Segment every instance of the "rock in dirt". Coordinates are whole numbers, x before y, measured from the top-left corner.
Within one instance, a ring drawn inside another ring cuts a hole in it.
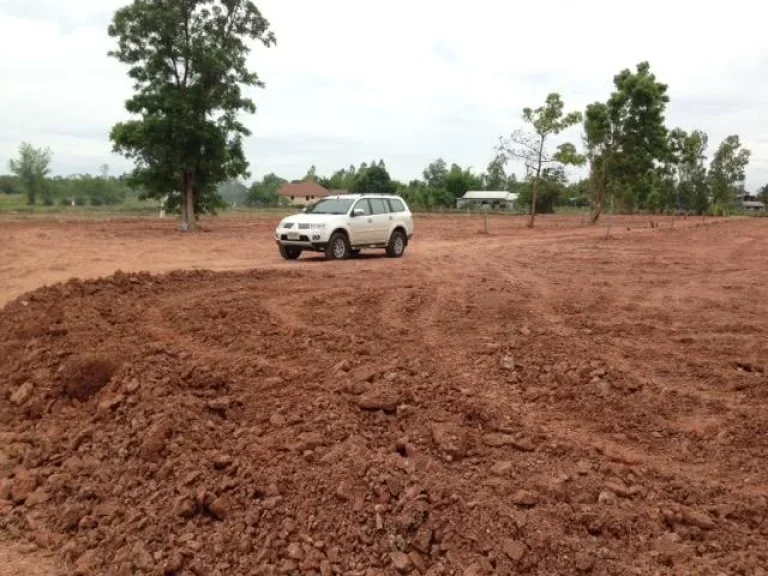
[[[176,501],[176,509],[175,507],[176,515],[178,516],[189,519],[193,517],[197,514],[197,505],[191,498],[187,497],[183,497]]]
[[[147,431],[142,442],[140,450],[140,457],[145,460],[155,462],[159,459],[164,448],[171,431],[168,423],[164,421],[160,421],[151,426]]]
[[[3,478],[5,479],[0,479],[0,500],[10,500],[12,491],[12,480]]]
[[[133,394],[139,390],[140,386],[138,379],[134,378],[126,384],[125,390],[128,395]]]
[[[525,555],[526,551],[526,547],[524,543],[518,540],[506,539],[502,543],[502,550],[513,562],[517,563],[521,561]]]
[[[419,528],[411,543],[414,548],[425,554],[429,552],[433,537],[433,531],[425,525],[419,526]]]
[[[402,396],[394,389],[390,387],[377,387],[362,394],[358,399],[358,405],[361,409],[368,410],[382,410],[386,412],[395,412],[398,406],[402,401]]]
[[[180,552],[176,551],[171,553],[168,559],[165,563],[163,567],[163,576],[172,576],[178,573],[182,569],[184,562],[184,558]]]
[[[684,508],[682,511],[682,522],[688,525],[697,527],[706,530],[711,530],[715,528],[715,523],[711,517],[706,513],[688,508]]]
[[[616,494],[609,490],[602,490],[598,496],[598,503],[602,505],[612,505],[616,503],[617,499]]]
[[[24,471],[16,475],[13,481],[10,492],[11,500],[16,504],[21,504],[25,502],[30,495],[38,486],[38,480],[36,476],[26,471]]]
[[[525,490],[519,490],[512,495],[512,501],[518,506],[525,508],[530,508],[535,506],[537,502],[537,498],[532,492]]]
[[[531,452],[535,450],[535,447],[532,442],[526,439],[519,439],[509,434],[495,433],[489,433],[484,436],[483,439],[486,445],[493,447],[511,446],[518,450],[526,452]]]
[[[605,482],[605,488],[620,497],[628,499],[632,498],[641,492],[641,488],[637,486],[627,487],[621,480],[614,480]]]
[[[102,400],[98,405],[97,410],[102,413],[106,413],[111,411],[117,408],[123,402],[124,398],[122,395],[116,395],[116,396]]]
[[[33,386],[31,382],[27,381],[19,386],[12,394],[10,398],[11,403],[16,406],[19,407],[23,405],[28,401],[32,394],[33,390]]]
[[[208,507],[209,510],[213,516],[219,520],[224,520],[231,514],[233,507],[232,503],[228,496],[224,495],[213,500]]]
[[[233,463],[233,459],[230,455],[226,454],[216,454],[213,459],[213,465],[216,470],[222,470],[228,467]]]
[[[461,426],[451,423],[433,423],[430,427],[433,440],[439,449],[452,459],[460,459],[466,454],[467,446],[467,433]]]
[[[140,542],[136,542],[131,550],[131,556],[135,567],[141,570],[147,571],[151,570],[154,564],[154,560],[143,544]]]
[[[485,576],[486,572],[481,563],[477,562],[472,564],[465,568],[462,574],[464,576]]]
[[[508,476],[514,468],[514,464],[509,461],[500,461],[493,465],[490,471],[492,475],[499,476]]]
[[[500,362],[501,366],[504,370],[510,371],[514,371],[516,369],[516,365],[514,357],[508,355],[502,357]]]
[[[413,568],[413,564],[411,559],[408,555],[401,552],[394,552],[390,554],[392,565],[399,572],[404,574],[409,572]]]
[[[100,564],[98,556],[98,550],[94,549],[90,549],[80,555],[75,564],[75,573],[78,575],[87,576],[95,573],[98,566]]]
[[[300,544],[295,542],[288,545],[285,554],[287,558],[299,561],[305,558],[305,554]]]
[[[27,507],[33,507],[44,503],[48,501],[50,496],[44,489],[38,488],[27,496],[25,503]]]
[[[586,553],[581,552],[576,555],[574,562],[574,565],[577,571],[581,573],[586,573],[591,572],[594,566],[594,561],[592,557]]]

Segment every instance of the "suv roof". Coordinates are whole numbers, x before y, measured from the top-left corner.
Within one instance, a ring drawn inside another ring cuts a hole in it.
[[[324,197],[327,198],[335,198],[333,199],[345,198],[356,199],[365,196],[373,196],[390,197],[401,198],[400,196],[394,193],[371,193],[366,192],[362,193],[357,193],[335,194]]]

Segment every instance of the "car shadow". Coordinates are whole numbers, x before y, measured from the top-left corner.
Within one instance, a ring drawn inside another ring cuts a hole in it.
[[[391,259],[383,252],[381,253],[361,253],[357,255],[350,256],[346,261],[363,261],[386,260]],[[316,263],[332,262],[325,259],[325,257],[320,253],[310,252],[306,252],[295,262]]]

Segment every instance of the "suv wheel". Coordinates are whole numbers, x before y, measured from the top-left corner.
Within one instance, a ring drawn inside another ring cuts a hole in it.
[[[400,231],[396,229],[391,236],[386,250],[387,256],[394,258],[402,257],[406,247],[406,236]]]
[[[350,254],[350,246],[346,235],[340,232],[336,232],[331,237],[325,250],[326,259],[333,260],[340,260],[347,259]]]
[[[280,245],[279,250],[282,257],[287,260],[295,260],[299,258],[302,252],[302,249],[294,246],[286,246]]]

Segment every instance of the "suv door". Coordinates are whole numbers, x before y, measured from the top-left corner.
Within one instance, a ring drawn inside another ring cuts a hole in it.
[[[370,205],[367,198],[360,198],[351,208],[348,226],[350,235],[350,243],[354,246],[375,243],[372,239],[373,235],[373,219]],[[358,209],[364,210],[364,214],[359,216],[354,216],[354,212]]]
[[[372,230],[373,243],[381,244],[389,242],[390,230],[394,216],[391,213],[389,204],[386,198],[369,198],[373,215]]]

